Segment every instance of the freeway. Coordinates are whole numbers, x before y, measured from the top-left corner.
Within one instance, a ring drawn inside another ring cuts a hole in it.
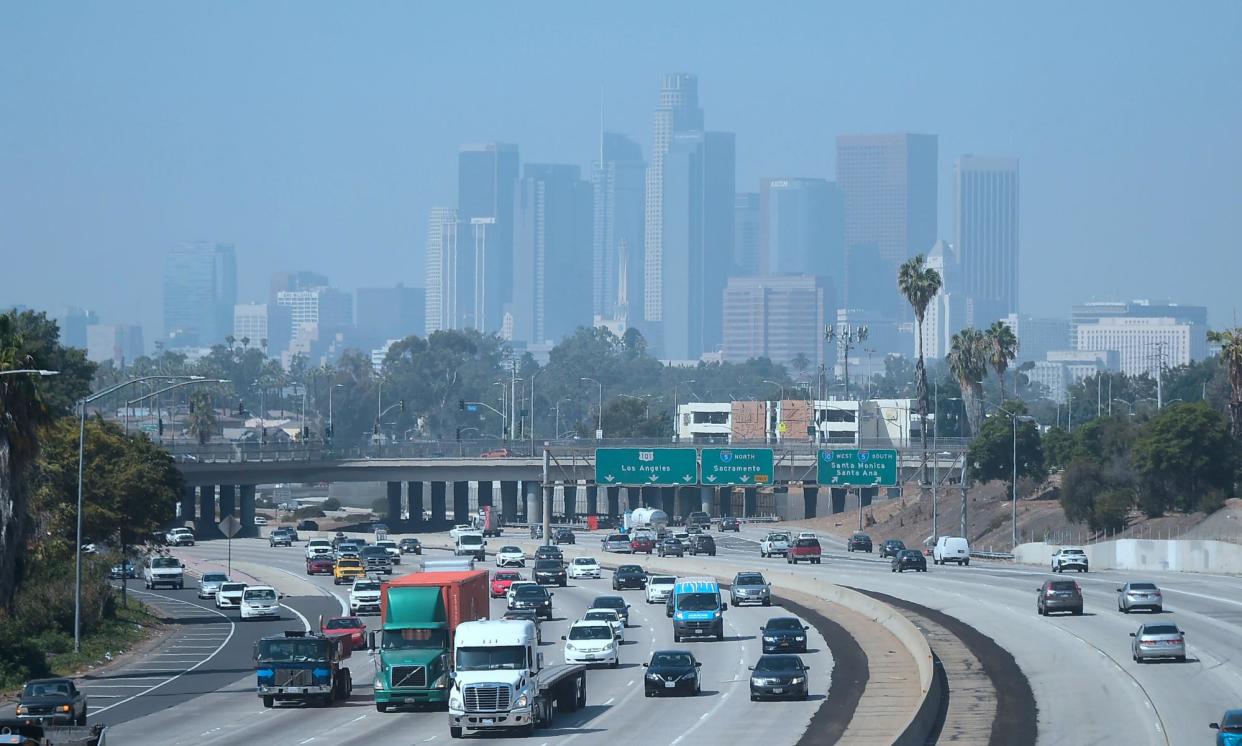
[[[826,695],[835,660],[821,636],[812,628],[809,653],[803,657],[812,668],[812,697],[806,702],[749,702],[747,668],[759,655],[758,627],[769,617],[785,613],[777,607],[730,608],[726,616],[726,640],[673,645],[663,606],[648,606],[641,591],[623,591],[631,605],[631,619],[619,669],[593,669],[588,675],[588,704],[582,711],[559,717],[553,728],[536,731],[534,743],[614,743],[631,739],[630,731],[640,729],[643,742],[655,744],[689,744],[741,738],[742,742],[797,743]],[[110,735],[127,744],[223,744],[261,742],[274,744],[423,742],[448,741],[447,716],[441,712],[376,712],[371,698],[372,664],[365,650],[354,653],[349,666],[356,686],[349,702],[332,708],[314,709],[286,706],[265,711],[253,691],[253,675],[243,671],[206,698],[167,698],[162,709],[120,724]],[[301,547],[271,549],[262,540],[234,540],[233,565],[298,597],[345,604],[347,587],[334,587],[328,577],[305,578]],[[703,662],[703,694],[694,698],[645,698],[642,694],[642,664],[655,648],[690,648]],[[544,624],[544,655],[550,662],[561,660],[561,636],[597,595],[611,594],[608,571],[601,580],[572,581],[568,587],[554,589],[554,622]],[[225,550],[222,542],[209,542],[176,551],[188,562],[220,558]],[[503,612],[503,598],[491,602],[496,617]],[[419,559],[408,555],[398,573]],[[368,617],[369,626],[376,627],[378,617]]]
[[[1065,575],[1082,586],[1086,608],[1084,616],[1039,617],[1035,611],[1035,590],[1046,578],[1061,577],[1035,567],[979,562],[966,567],[929,565],[929,573],[891,574],[888,561],[875,554],[846,553],[842,541],[821,537],[825,552],[822,566],[789,566],[781,558],[759,559],[757,543],[768,527],[748,526],[739,534],[715,534],[720,552],[717,560],[735,562],[738,557],[751,556],[777,585],[785,573],[820,574],[838,584],[886,594],[944,612],[976,628],[1010,652],[1029,680],[1038,706],[1038,743],[1056,744],[1113,743],[1168,745],[1204,742],[1212,736],[1207,724],[1218,719],[1224,709],[1242,706],[1242,662],[1237,641],[1242,638],[1242,598],[1237,594],[1237,578],[1175,573],[1136,574],[1118,571]],[[1186,631],[1190,657],[1186,663],[1135,663],[1131,660],[1129,634],[1148,621],[1173,622]],[[1117,611],[1115,589],[1128,580],[1154,580],[1165,591],[1165,613],[1156,616],[1140,613],[1125,615]]]

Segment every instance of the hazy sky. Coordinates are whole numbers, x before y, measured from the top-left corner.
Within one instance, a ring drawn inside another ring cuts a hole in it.
[[[916,130],[940,137],[940,236],[951,238],[952,162],[963,153],[1020,157],[1022,172],[1022,310],[1030,314],[1067,316],[1070,303],[1086,299],[1160,297],[1206,305],[1217,327],[1235,316],[1242,256],[1242,3],[749,2],[653,3],[299,2],[3,3],[0,15],[0,302],[51,308],[70,302],[96,308],[107,321],[142,321],[149,339],[160,333],[160,266],[168,247],[198,238],[236,245],[242,300],[263,299],[272,270],[314,268],[344,288],[402,282],[421,286],[427,210],[454,201],[456,152],[461,143],[500,139],[519,144],[523,162],[589,163],[597,146],[601,89],[608,128],[629,134],[649,149],[650,121],[662,72],[697,72],[708,128],[737,132],[737,188],[754,191],[761,176],[833,176],[835,134]]]

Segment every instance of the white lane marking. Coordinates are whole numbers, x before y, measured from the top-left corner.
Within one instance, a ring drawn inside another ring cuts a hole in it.
[[[368,716],[364,714],[350,721],[352,723],[357,722],[366,718]]]
[[[311,737],[309,738],[304,740],[298,743],[301,744],[306,744],[311,742],[315,740],[315,737]]]
[[[615,700],[615,696],[607,700],[602,704],[605,706],[611,705]]]
[[[702,714],[698,721],[695,723],[677,738],[670,742],[669,746],[675,746],[692,733],[712,716],[727,702],[730,693],[724,693],[721,697],[719,702],[708,711]]]
[[[209,655],[190,667],[165,680],[153,685],[147,689],[115,703],[93,710],[94,715],[100,713],[119,705],[124,704],[162,687],[180,678],[184,675],[199,668],[217,655],[231,640],[236,630],[235,624],[229,619],[230,631],[225,640]],[[216,610],[195,605],[196,607],[216,614],[227,619],[225,615]],[[149,594],[142,591],[132,591],[146,595],[154,595],[158,598],[163,598],[155,594]],[[157,669],[144,669],[148,671]]]
[[[280,604],[280,607],[288,610],[298,617],[303,624],[305,632],[311,632],[311,627],[307,618],[300,612],[291,606],[284,604]]]
[[[631,686],[635,683],[633,680],[629,680],[626,685],[627,687]]]

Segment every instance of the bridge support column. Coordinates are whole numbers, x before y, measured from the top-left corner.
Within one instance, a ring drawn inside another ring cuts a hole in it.
[[[700,510],[707,513],[710,517],[715,517],[717,513],[715,505],[717,488],[710,486],[701,486],[699,490],[700,492]]]
[[[469,508],[469,493],[470,481],[455,481],[453,484],[453,511],[454,515],[453,520],[455,524],[462,524],[470,522]]]
[[[447,483],[443,481],[431,482],[430,494],[431,514],[430,521],[432,525],[432,530],[437,530],[443,526],[447,521],[446,516],[446,501]]]
[[[403,486],[401,481],[389,481],[386,485],[387,511],[386,518],[386,523],[391,527],[400,523],[402,519],[403,496],[402,491]]]
[[[576,503],[578,491],[578,487],[576,483],[567,483],[562,486],[563,494],[564,520],[568,523],[572,523],[576,519],[577,511],[577,507]]]
[[[817,516],[818,485],[808,485],[804,484],[802,490],[805,503],[805,518],[813,518]]]
[[[870,507],[877,496],[879,491],[879,487],[864,487],[859,489],[860,508]]]
[[[218,529],[213,532],[216,526],[216,485],[204,485],[199,487],[199,511],[195,531],[197,538],[207,538],[218,533]]]
[[[660,487],[656,488],[660,509],[668,514],[671,522],[677,514],[676,507],[676,487]]]
[[[195,488],[191,486],[184,487],[180,502],[180,513],[178,525],[185,526],[195,520],[195,504],[196,492]]]
[[[229,484],[218,486],[219,494],[219,517],[222,521],[225,517],[232,515],[236,515],[236,507],[235,503],[236,493],[235,485]]]
[[[758,489],[753,487],[747,487],[743,489],[743,517],[752,517],[757,513]]]
[[[606,487],[607,505],[607,514],[612,517],[616,517],[621,515],[620,504],[620,492],[621,488],[617,487]]]
[[[241,522],[241,530],[238,537],[259,537],[259,531],[255,525],[256,491],[255,485],[239,485],[239,505],[240,511],[238,516]]]
[[[586,514],[596,516],[599,514],[598,505],[598,494],[599,490],[597,485],[588,485],[586,488]]]
[[[717,492],[718,508],[718,515],[722,517],[733,515],[733,508],[732,503],[733,489],[730,487],[720,487]]]
[[[660,488],[648,486],[639,487],[640,493],[640,507],[654,507],[663,509]],[[670,520],[673,513],[669,512]]]
[[[407,483],[409,514],[408,524],[412,530],[417,531],[422,530],[424,523],[423,482],[419,481],[412,481]]]
[[[847,490],[844,488],[829,487],[831,506],[831,514],[836,514],[844,512],[846,508],[846,500]]]
[[[531,480],[523,482],[523,491],[525,506],[525,512],[526,522],[530,524],[541,524],[543,519],[543,498],[539,482]]]
[[[480,508],[484,506],[489,506],[493,505],[493,482],[489,481],[479,481],[477,484],[477,503]]]
[[[503,520],[507,523],[515,521],[517,516],[517,503],[518,483],[515,481],[502,481],[500,484],[501,506],[501,513]]]

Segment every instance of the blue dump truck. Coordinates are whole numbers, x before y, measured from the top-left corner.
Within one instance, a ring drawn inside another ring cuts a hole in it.
[[[715,636],[717,640],[723,640],[723,615],[727,608],[727,603],[722,601],[718,580],[708,577],[678,577],[672,591],[673,621],[673,634],[674,642],[680,642],[684,639],[700,639]]]

